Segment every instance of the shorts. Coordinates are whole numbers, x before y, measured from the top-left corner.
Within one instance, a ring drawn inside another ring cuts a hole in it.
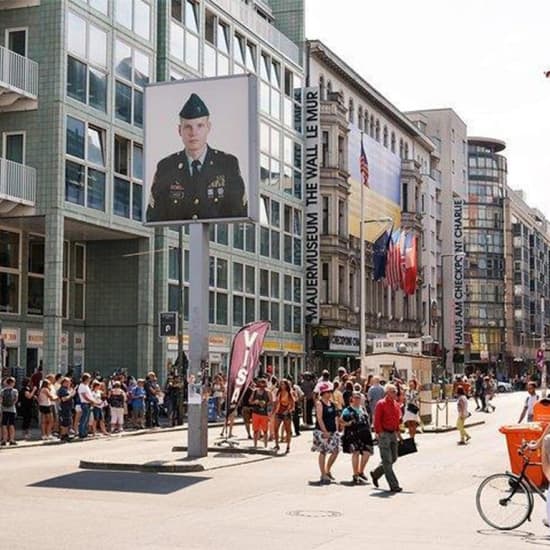
[[[94,407],[93,408],[93,417],[94,421],[102,421],[103,419],[103,412],[102,408]]]
[[[4,426],[15,426],[16,414],[17,413],[11,412],[2,412],[2,421],[1,425]]]
[[[44,415],[49,415],[53,414],[53,411],[51,406],[39,406],[39,412]]]
[[[252,424],[254,432],[262,432],[267,435],[269,424],[269,417],[266,415],[261,415],[256,413],[252,413]]]
[[[276,413],[276,418],[281,421],[290,420],[292,415],[290,412],[285,412],[287,413]]]
[[[59,416],[59,420],[61,428],[62,427],[67,428],[71,427],[72,423],[72,415],[71,411],[65,411],[61,410]]]
[[[80,404],[76,404],[75,407],[75,412],[82,412],[82,408]]]

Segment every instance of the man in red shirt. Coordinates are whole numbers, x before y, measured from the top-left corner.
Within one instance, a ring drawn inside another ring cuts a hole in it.
[[[390,491],[395,493],[403,491],[402,490],[393,470],[393,465],[396,461],[398,456],[398,442],[401,438],[400,428],[401,412],[401,408],[396,400],[397,392],[396,388],[392,383],[385,386],[385,396],[376,405],[374,415],[374,428],[378,437],[381,460],[381,464],[370,473],[375,488],[379,486],[379,480],[384,474],[391,490]]]

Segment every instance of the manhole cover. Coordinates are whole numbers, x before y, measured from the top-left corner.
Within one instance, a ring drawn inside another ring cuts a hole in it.
[[[320,518],[332,518],[339,517],[342,515],[340,512],[327,510],[294,510],[296,511],[291,511],[287,513],[287,515],[297,517]]]

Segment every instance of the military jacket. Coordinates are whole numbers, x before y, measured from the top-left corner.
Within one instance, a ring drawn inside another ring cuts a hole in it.
[[[245,217],[247,213],[247,200],[244,183],[240,173],[238,161],[235,156],[208,147],[204,161],[197,176],[191,175],[187,157],[184,151],[177,152],[163,159],[158,163],[151,190],[149,204],[147,210],[147,222],[174,221],[185,221],[237,217]]]

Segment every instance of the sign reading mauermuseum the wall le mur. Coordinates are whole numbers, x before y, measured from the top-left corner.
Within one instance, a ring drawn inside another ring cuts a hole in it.
[[[303,98],[304,106],[303,129],[305,137],[305,160],[304,164],[305,180],[305,274],[306,322],[310,324],[319,324],[319,285],[320,263],[320,185],[319,170],[320,114],[319,88],[305,88]]]
[[[453,269],[453,287],[454,309],[454,347],[464,347],[464,265],[465,261],[464,248],[463,221],[463,215],[464,201],[458,198],[454,200],[453,223],[453,250],[454,254]]]

